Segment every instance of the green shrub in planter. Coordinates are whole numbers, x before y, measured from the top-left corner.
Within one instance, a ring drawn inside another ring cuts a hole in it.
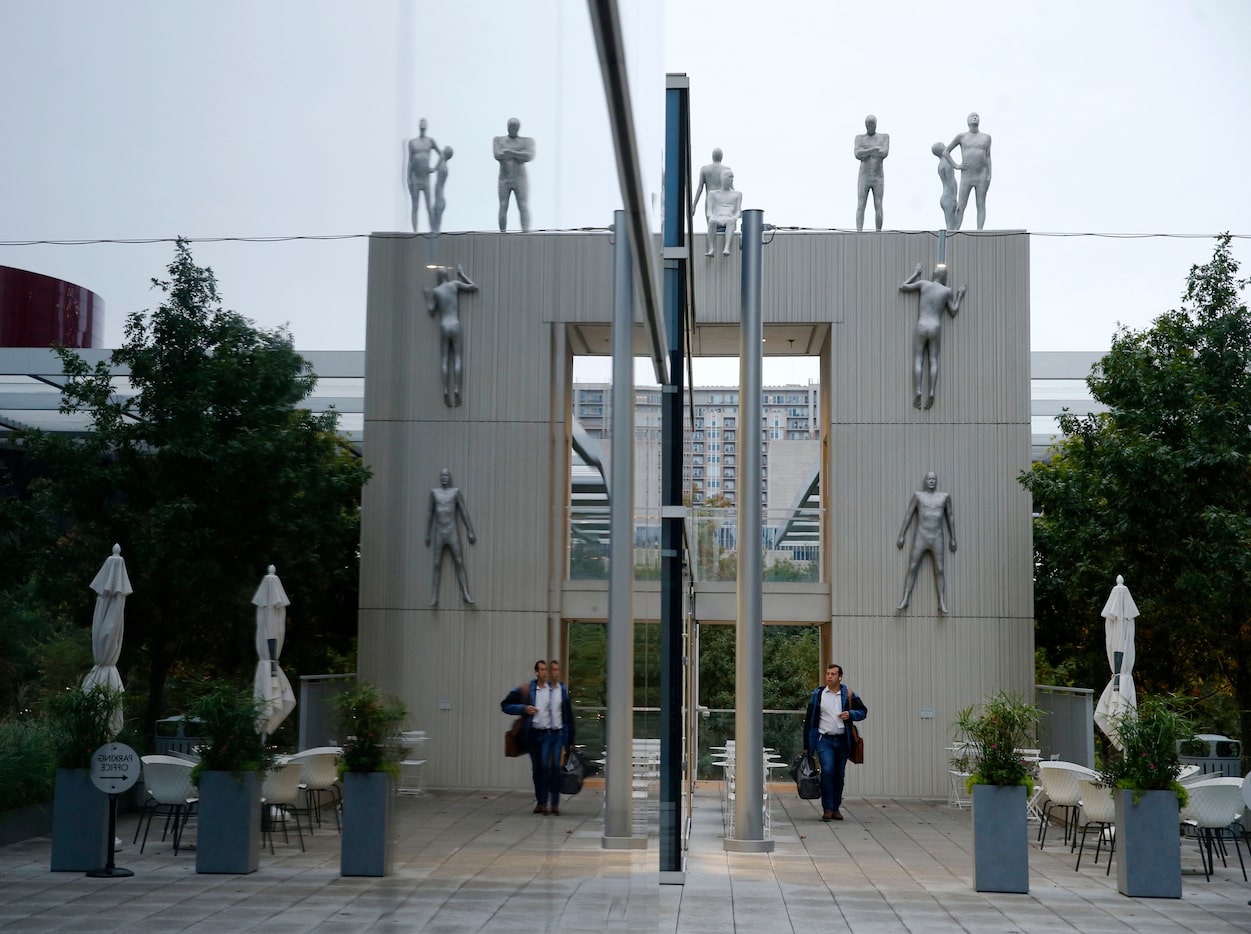
[[[49,801],[53,798],[53,781],[55,765],[55,754],[53,738],[46,722],[36,718],[22,718],[0,722],[0,812],[12,810]]]
[[[397,729],[407,715],[405,705],[397,699],[383,696],[375,686],[365,683],[336,696],[332,702],[338,717],[340,734],[345,738],[339,772],[366,773],[385,771],[399,776],[399,745],[394,740]]]
[[[124,695],[121,691],[98,684],[86,691],[70,688],[52,695],[46,703],[48,724],[56,745],[56,768],[89,770],[94,752],[100,747],[112,741],[115,735],[111,722],[115,712],[122,708]]]
[[[1115,722],[1123,748],[1105,759],[1101,780],[1103,784],[1132,791],[1135,805],[1143,791],[1171,790],[1176,793],[1180,807],[1185,807],[1188,797],[1186,790],[1176,779],[1181,769],[1179,746],[1194,737],[1194,729],[1183,709],[1183,701],[1173,697],[1147,696],[1134,708],[1123,711]]]
[[[223,681],[215,681],[192,701],[189,713],[198,722],[204,741],[198,751],[201,758],[192,772],[192,781],[198,785],[200,774],[206,771],[230,772],[239,777],[245,772],[262,771],[270,766],[272,758],[263,746],[258,726],[261,713],[261,703],[255,696],[250,686],[245,689]]]

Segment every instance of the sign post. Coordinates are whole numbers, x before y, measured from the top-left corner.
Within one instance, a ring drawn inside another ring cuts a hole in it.
[[[109,796],[108,859],[105,867],[86,872],[86,876],[96,878],[108,878],[129,877],[134,875],[132,870],[116,867],[114,861],[114,841],[116,837],[116,817],[118,796],[129,789],[137,782],[141,769],[141,760],[130,746],[118,743],[109,743],[98,748],[92,756],[91,779],[94,785]]]

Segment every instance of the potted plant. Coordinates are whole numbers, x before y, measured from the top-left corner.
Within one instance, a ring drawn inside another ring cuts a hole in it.
[[[108,832],[109,796],[93,784],[90,775],[93,754],[101,746],[111,741],[116,734],[110,722],[123,703],[123,693],[100,683],[85,691],[73,688],[51,695],[47,704],[47,719],[54,743],[56,762],[53,808],[51,871],[89,871],[105,867],[113,842]]]
[[[1181,897],[1181,866],[1178,842],[1179,810],[1187,802],[1187,790],[1176,780],[1181,768],[1179,745],[1193,737],[1193,728],[1176,699],[1154,696],[1145,698],[1138,707],[1125,709],[1115,722],[1121,745],[1120,752],[1106,757],[1100,781],[1114,789],[1117,848],[1118,892],[1135,897]]]
[[[389,834],[391,802],[399,772],[399,747],[397,729],[406,716],[405,706],[396,699],[384,697],[375,686],[364,683],[339,695],[332,702],[338,716],[340,735],[345,737],[339,770],[343,783],[342,801],[341,874],[345,876],[383,876],[389,871],[391,859]]]
[[[1029,889],[1027,801],[1033,787],[1032,771],[1017,750],[1032,746],[1036,727],[1043,711],[1017,695],[1001,692],[978,705],[972,705],[958,712],[955,730],[969,757],[966,787],[972,791],[974,855],[973,881],[976,891],[1027,893]]]
[[[204,742],[199,748],[200,760],[192,771],[192,780],[199,788],[196,869],[198,873],[250,873],[259,869],[262,772],[269,764],[269,758],[262,744],[259,728],[261,705],[251,690],[217,680],[195,699],[190,708],[191,718],[199,722]]]

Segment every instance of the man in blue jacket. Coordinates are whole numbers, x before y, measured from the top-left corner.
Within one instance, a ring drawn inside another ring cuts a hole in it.
[[[573,712],[567,689],[560,681],[560,662],[553,660],[550,667],[541,658],[534,667],[536,677],[527,685],[517,687],[500,703],[503,712],[524,717],[520,736],[530,755],[536,802],[534,813],[559,815],[560,774],[564,754],[572,744],[574,733]]]
[[[819,761],[823,811],[822,821],[843,820],[840,809],[843,795],[846,763],[850,754],[849,724],[853,721],[861,721],[867,716],[867,709],[858,696],[842,684],[843,668],[832,662],[825,671],[825,686],[816,688],[811,697],[806,711],[804,729],[804,757],[814,751]]]

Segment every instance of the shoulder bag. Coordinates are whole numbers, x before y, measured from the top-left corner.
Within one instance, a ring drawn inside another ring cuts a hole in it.
[[[522,730],[525,717],[517,717],[506,732],[505,737],[505,757],[518,757],[526,753],[527,751],[522,735]],[[529,705],[530,700],[529,693],[529,683],[520,686],[518,690],[522,704]]]

